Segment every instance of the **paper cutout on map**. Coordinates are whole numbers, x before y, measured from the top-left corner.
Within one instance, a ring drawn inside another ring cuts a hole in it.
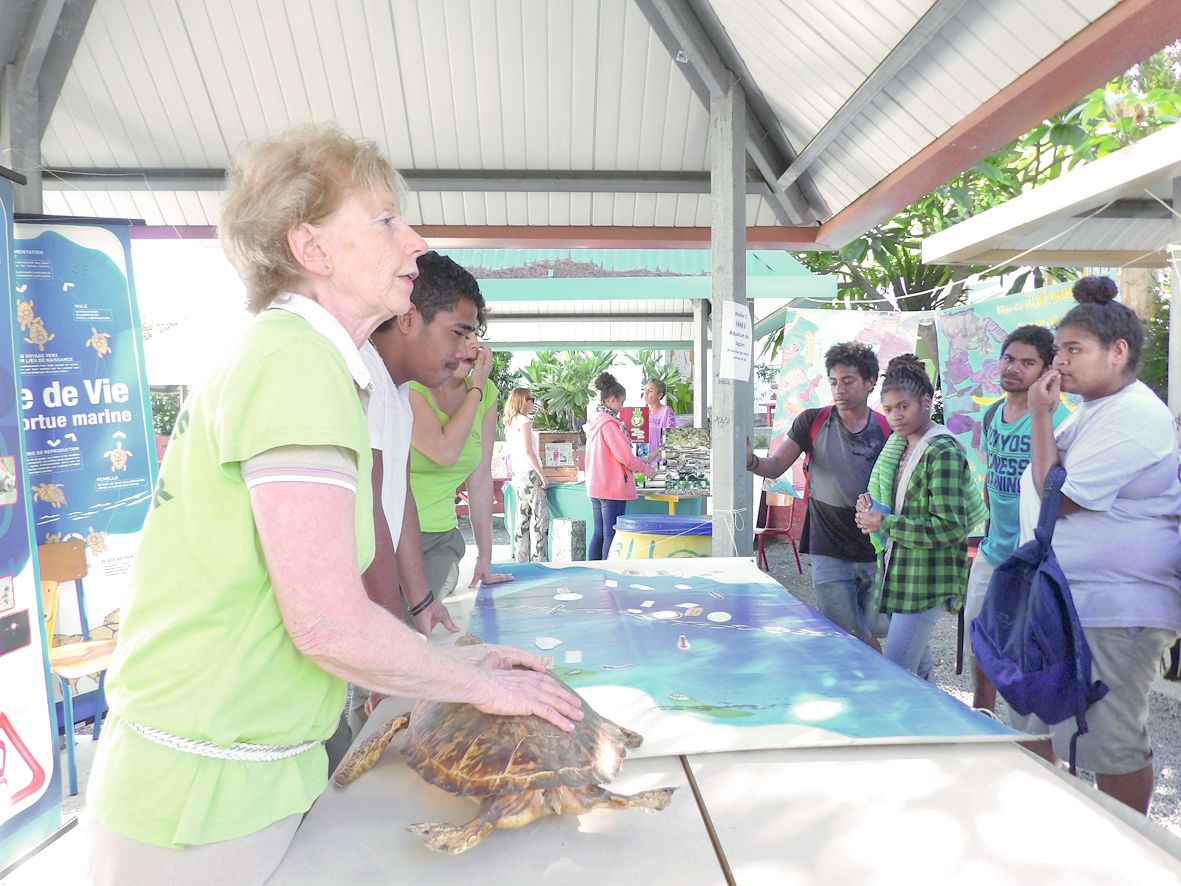
[[[538,637],[581,653],[577,662],[557,656],[552,670],[577,689],[599,713],[645,735],[644,745],[631,755],[654,756],[748,749],[831,746],[848,744],[1010,740],[1017,734],[883,658],[755,571],[704,562],[671,561],[662,572],[643,571],[643,584],[623,580],[619,571],[581,566],[505,565],[496,569],[515,575],[512,583],[483,586],[473,609],[468,629],[485,641],[538,650]],[[556,595],[582,595],[555,606]]]

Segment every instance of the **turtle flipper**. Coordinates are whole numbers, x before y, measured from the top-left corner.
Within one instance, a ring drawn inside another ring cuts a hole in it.
[[[453,825],[439,822],[411,824],[406,829],[417,834],[430,849],[449,854],[460,854],[475,845],[494,829],[495,824],[480,815],[463,825]]]
[[[373,767],[396,735],[408,726],[410,719],[410,713],[405,713],[392,720],[347,755],[338,766],[332,776],[332,780],[337,786],[344,787]]]
[[[630,796],[617,794],[607,790],[598,785],[587,785],[582,787],[562,788],[562,812],[566,814],[582,814],[591,810],[605,808],[618,810],[636,808],[659,812],[668,806],[676,789],[672,787],[645,791]]]
[[[550,814],[558,813],[561,806],[547,802],[547,791],[536,789],[490,796],[482,805],[478,814],[471,821],[459,826],[442,823],[419,823],[408,826],[408,830],[417,834],[430,849],[451,854],[458,854],[469,849],[481,840],[494,828],[517,828]]]

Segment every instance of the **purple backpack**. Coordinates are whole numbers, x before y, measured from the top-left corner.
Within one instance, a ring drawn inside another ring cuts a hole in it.
[[[1077,738],[1087,732],[1086,708],[1103,697],[1109,688],[1100,681],[1092,681],[1091,653],[1077,615],[1068,584],[1051,546],[1066,470],[1056,465],[1047,475],[1035,538],[1017,549],[992,575],[980,615],[971,624],[970,635],[977,664],[1013,709],[1023,715],[1035,715],[1047,724],[1056,724],[1074,716],[1077,728],[1070,742],[1070,771],[1074,774]]]

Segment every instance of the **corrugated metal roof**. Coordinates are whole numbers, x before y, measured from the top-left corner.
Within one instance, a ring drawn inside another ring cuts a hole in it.
[[[211,225],[217,220],[216,176],[183,191],[162,173],[177,170],[220,170],[241,143],[305,120],[333,120],[351,133],[373,137],[405,172],[519,171],[523,180],[481,189],[420,188],[409,197],[404,212],[416,224],[434,226],[705,228],[710,222],[708,194],[700,192],[708,166],[708,114],[698,77],[704,55],[745,74],[753,178],[772,183],[795,174],[787,163],[816,139],[816,155],[800,174],[795,205],[803,223],[836,218],[865,198],[888,216],[900,194],[879,187],[1061,48],[1118,7],[1131,34],[1140,18],[1162,23],[1148,40],[1164,44],[1181,32],[1181,15],[1164,0],[775,0],[697,0],[659,4],[643,0],[348,0],[333,4],[300,0],[205,0],[199,3],[96,0],[40,143],[43,165],[76,173],[62,186],[47,177],[44,207],[48,213],[139,217],[154,225]],[[787,212],[780,200],[753,193],[747,197],[748,224],[778,226]],[[606,173],[579,189],[550,185],[546,173]],[[627,174],[679,175],[674,192],[628,182]],[[1128,50],[1117,40],[1091,59],[1096,85],[1104,79],[1103,65]],[[687,24],[706,36],[669,38],[663,29]],[[851,224],[873,224],[873,211],[857,212]],[[972,144],[967,150],[983,155],[992,145]]]

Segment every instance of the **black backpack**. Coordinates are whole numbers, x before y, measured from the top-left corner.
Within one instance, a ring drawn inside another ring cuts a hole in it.
[[[1034,715],[1050,725],[1075,717],[1077,730],[1071,738],[1069,762],[1071,774],[1075,773],[1077,738],[1087,732],[1086,709],[1105,695],[1109,688],[1100,681],[1092,681],[1092,659],[1066,579],[1060,568],[1050,543],[1058,515],[1065,470],[1057,465],[1047,474],[1035,538],[1017,549],[993,574],[979,615],[971,624],[970,635],[977,664],[1013,709],[1023,715]]]

